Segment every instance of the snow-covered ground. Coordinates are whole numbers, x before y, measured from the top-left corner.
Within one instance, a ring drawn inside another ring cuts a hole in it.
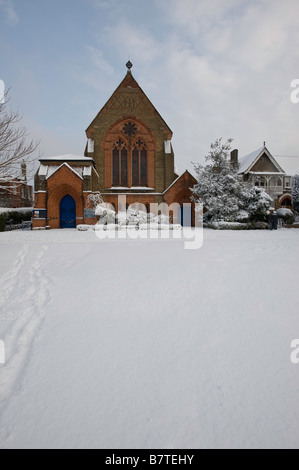
[[[99,240],[94,232],[58,231],[0,233],[0,278],[1,296],[0,339],[6,343],[6,363],[0,366],[0,448],[174,448],[299,447],[299,366],[291,363],[291,341],[299,337],[299,304],[298,281],[299,231],[283,229],[279,231],[204,231],[204,242],[201,250],[184,250],[183,240]]]

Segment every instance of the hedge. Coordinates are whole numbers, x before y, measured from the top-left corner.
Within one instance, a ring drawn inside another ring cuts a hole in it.
[[[32,217],[32,210],[26,211],[21,211],[13,210],[15,211],[10,211],[1,213],[0,216],[0,232],[6,231],[5,230],[5,226],[8,225],[10,220],[12,220],[12,224],[21,224],[23,220],[24,221],[30,221]]]

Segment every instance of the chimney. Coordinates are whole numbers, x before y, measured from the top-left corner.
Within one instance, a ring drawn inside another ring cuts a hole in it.
[[[24,183],[27,183],[27,167],[25,162],[23,158],[23,160],[21,166],[22,176]]]
[[[239,164],[238,159],[238,149],[233,149],[235,150],[231,151],[230,158],[231,156],[231,166],[236,169],[237,169]]]

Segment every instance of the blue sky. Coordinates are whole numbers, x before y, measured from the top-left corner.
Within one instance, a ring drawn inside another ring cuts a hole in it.
[[[10,106],[20,111],[25,125],[33,138],[41,141],[41,149],[44,155],[60,155],[66,153],[84,154],[86,139],[84,131],[126,74],[125,64],[129,57],[133,63],[133,75],[173,131],[173,143],[177,167],[181,172],[186,168],[192,169],[191,161],[203,161],[211,142],[221,136],[234,139],[233,145],[243,155],[261,146],[264,140],[272,154],[299,155],[299,106],[290,102],[290,82],[299,76],[299,53],[298,0],[145,0],[0,0],[0,77],[11,90]]]

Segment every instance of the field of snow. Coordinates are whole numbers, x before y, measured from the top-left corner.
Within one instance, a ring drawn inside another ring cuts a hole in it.
[[[200,250],[184,250],[183,240],[98,240],[94,232],[79,232],[74,230],[0,233],[0,312],[0,339],[5,343],[6,363],[0,366],[0,448],[107,448],[111,449],[216,448],[299,448],[299,366],[291,362],[291,341],[299,337],[299,305],[298,282],[299,231],[283,229],[278,231],[247,231],[241,232],[204,230],[204,243]]]

